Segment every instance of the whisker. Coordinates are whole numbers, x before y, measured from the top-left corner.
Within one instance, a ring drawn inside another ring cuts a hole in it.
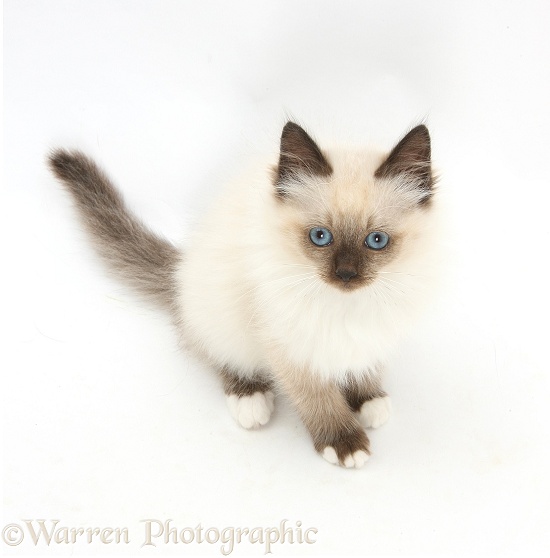
[[[384,281],[389,281],[389,282],[400,285],[406,288],[410,288],[414,289],[414,287],[398,281],[394,279],[391,279],[387,277],[382,277],[381,276],[380,281],[386,282]]]
[[[313,265],[303,264],[282,264],[284,268],[285,267],[294,267],[310,269],[317,269],[317,267]]]
[[[413,277],[427,277],[424,275],[414,274],[410,273],[395,271],[380,271],[377,273],[382,274],[394,274],[405,275]]]
[[[380,288],[384,286],[379,284],[377,285],[373,285],[372,288],[375,293],[375,295],[377,299],[382,299],[383,304],[387,306],[388,306],[391,301],[390,300],[386,292],[385,292]]]
[[[402,289],[393,284],[389,284],[384,282],[382,282],[378,284],[383,287],[388,291],[393,292],[397,292],[401,294],[401,295],[405,295],[407,293]]]

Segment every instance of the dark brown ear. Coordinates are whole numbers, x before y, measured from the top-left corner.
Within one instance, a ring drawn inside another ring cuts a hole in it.
[[[285,196],[284,184],[285,180],[295,177],[300,174],[328,176],[332,173],[332,168],[320,149],[312,138],[298,125],[290,121],[284,126],[281,137],[279,162],[276,172],[276,185],[277,193],[281,196]]]
[[[404,175],[418,188],[426,191],[428,195],[424,200],[429,198],[433,182],[431,166],[431,149],[430,136],[427,128],[423,125],[419,125],[413,129],[397,144],[388,157],[376,171],[375,176],[379,178],[389,178],[400,175]]]

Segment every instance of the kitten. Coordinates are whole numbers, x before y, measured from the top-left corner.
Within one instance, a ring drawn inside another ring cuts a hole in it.
[[[231,414],[243,428],[257,428],[267,423],[273,411],[275,389],[288,395],[312,437],[315,448],[327,461],[347,467],[361,467],[371,454],[365,428],[381,426],[390,416],[390,400],[381,385],[382,368],[402,329],[427,294],[426,274],[431,264],[436,208],[429,132],[423,124],[414,128],[386,155],[361,151],[322,150],[301,126],[289,121],[283,128],[277,164],[230,185],[206,215],[182,252],[144,226],[126,207],[121,195],[94,162],[78,151],[56,150],[50,157],[50,167],[72,195],[82,219],[98,249],[113,269],[139,291],[171,309],[183,342],[208,361],[221,377]]]

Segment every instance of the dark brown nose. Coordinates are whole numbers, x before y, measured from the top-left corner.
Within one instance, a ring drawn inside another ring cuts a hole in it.
[[[338,275],[344,282],[348,282],[354,277],[358,274],[357,273],[355,269],[347,267],[344,267],[336,269],[336,275]]]

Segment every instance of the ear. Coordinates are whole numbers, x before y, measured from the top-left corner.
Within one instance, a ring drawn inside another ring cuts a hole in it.
[[[423,125],[419,125],[413,129],[396,145],[387,158],[377,170],[374,175],[379,178],[389,178],[402,175],[417,188],[425,191],[427,195],[421,201],[427,201],[431,195],[433,180],[431,165],[431,147],[430,136],[427,128]]]
[[[332,168],[320,149],[312,138],[298,125],[290,121],[284,126],[281,137],[279,162],[276,171],[276,189],[278,194],[283,197],[286,195],[284,184],[285,180],[295,177],[300,174],[316,175],[321,176],[329,176],[332,172]]]

